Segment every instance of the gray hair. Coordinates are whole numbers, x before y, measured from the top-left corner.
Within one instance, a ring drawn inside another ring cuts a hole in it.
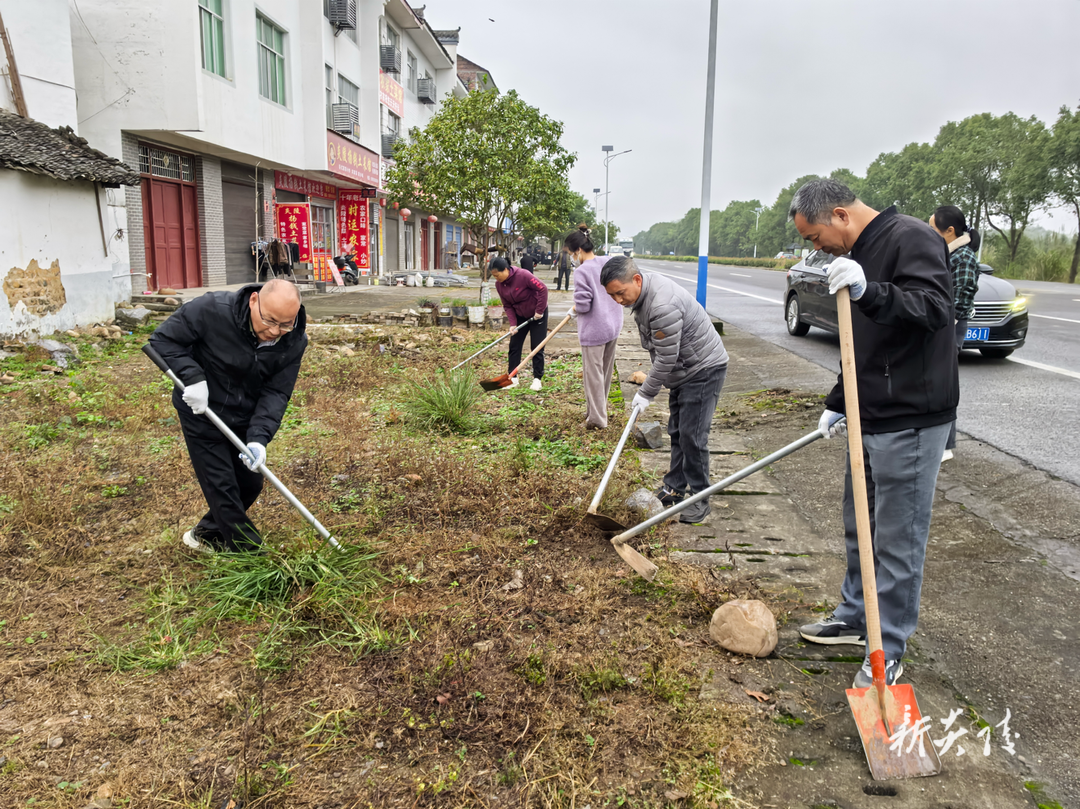
[[[605,263],[602,269],[599,282],[604,286],[613,281],[619,281],[623,283],[629,283],[635,274],[641,274],[632,258],[625,256],[615,256]]]
[[[803,215],[808,224],[828,224],[832,219],[832,211],[838,207],[849,207],[858,199],[849,187],[838,181],[828,177],[807,182],[797,190],[791,201],[788,218],[792,220],[797,213]]]

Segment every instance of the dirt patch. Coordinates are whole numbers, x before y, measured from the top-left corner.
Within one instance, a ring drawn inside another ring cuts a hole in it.
[[[335,558],[277,493],[267,487],[252,513],[272,548],[265,560],[245,567],[189,556],[177,538],[206,508],[190,468],[163,376],[137,351],[144,334],[94,348],[80,342],[81,365],[61,377],[39,378],[28,370],[3,391],[0,527],[0,739],[0,792],[5,804],[83,807],[106,786],[114,805],[217,807],[231,794],[250,807],[726,805],[737,774],[761,761],[768,748],[769,714],[745,693],[734,701],[701,695],[704,684],[741,667],[707,639],[712,610],[731,597],[765,597],[751,579],[669,563],[665,531],[646,534],[639,549],[661,562],[661,575],[651,585],[634,576],[582,517],[624,422],[620,407],[604,434],[584,430],[579,357],[568,348],[551,357],[541,393],[522,388],[483,396],[467,432],[426,433],[409,426],[408,384],[437,374],[479,348],[489,335],[431,329],[421,341],[417,332],[316,329],[294,397],[269,454],[270,468],[358,555],[347,579],[333,574]],[[634,451],[628,450],[610,487],[605,511],[619,516],[618,503],[647,480]],[[481,378],[504,372],[505,354],[494,350],[476,363]]]

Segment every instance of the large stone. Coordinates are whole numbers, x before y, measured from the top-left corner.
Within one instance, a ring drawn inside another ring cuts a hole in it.
[[[77,363],[77,352],[72,346],[55,340],[47,339],[42,339],[35,344],[49,352],[52,359],[60,368],[65,369],[71,364]]]
[[[116,316],[116,323],[122,327],[128,329],[133,329],[145,325],[154,313],[150,310],[140,306],[133,309],[117,308],[115,312]]]
[[[660,501],[652,491],[644,488],[640,488],[633,493],[625,502],[625,506],[629,509],[641,515],[643,520],[650,519],[663,511],[664,507]]]
[[[724,604],[714,612],[710,625],[710,634],[717,643],[727,650],[756,657],[765,657],[773,651],[778,641],[777,625],[775,617],[764,603],[758,600],[735,599]]]
[[[660,449],[663,445],[664,430],[660,422],[637,422],[632,431],[633,436],[639,448],[648,449]]]
[[[644,383],[647,378],[647,374],[642,371],[636,371],[630,376],[629,381],[630,383],[640,385]]]

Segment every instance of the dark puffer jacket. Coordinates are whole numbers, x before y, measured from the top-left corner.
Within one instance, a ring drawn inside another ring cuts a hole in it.
[[[186,386],[206,380],[209,391],[209,406],[232,428],[252,442],[268,444],[277,432],[292,393],[307,343],[305,310],[301,305],[294,330],[285,334],[272,346],[258,348],[259,342],[251,326],[249,301],[251,293],[259,290],[260,285],[250,285],[234,292],[224,291],[210,292],[183,305],[150,336],[150,343]],[[174,389],[173,402],[181,416],[188,422],[196,418],[181,397],[179,389]]]

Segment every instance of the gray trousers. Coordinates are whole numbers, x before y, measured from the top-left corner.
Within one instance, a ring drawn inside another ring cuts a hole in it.
[[[967,329],[968,323],[968,319],[959,319],[955,325],[955,336],[957,349],[958,353],[962,349]],[[946,444],[946,449],[954,449],[956,446],[956,421],[951,422],[951,427]]]
[[[710,486],[708,440],[715,409],[726,375],[727,365],[704,369],[669,392],[668,402],[670,415],[667,430],[671,440],[671,454],[669,471],[664,478],[664,485],[671,491],[697,493]]]
[[[915,632],[918,618],[923,571],[936,481],[950,424],[875,435],[863,435],[863,442],[883,649],[888,660],[900,659],[905,652],[907,639]],[[834,612],[837,619],[855,628],[865,629],[864,603],[849,458],[846,472],[843,510],[846,542],[847,570],[841,589],[842,601]]]
[[[586,422],[588,426],[603,429],[608,425],[607,404],[610,391],[615,359],[617,338],[601,345],[591,346],[582,346],[583,381],[586,399]]]

